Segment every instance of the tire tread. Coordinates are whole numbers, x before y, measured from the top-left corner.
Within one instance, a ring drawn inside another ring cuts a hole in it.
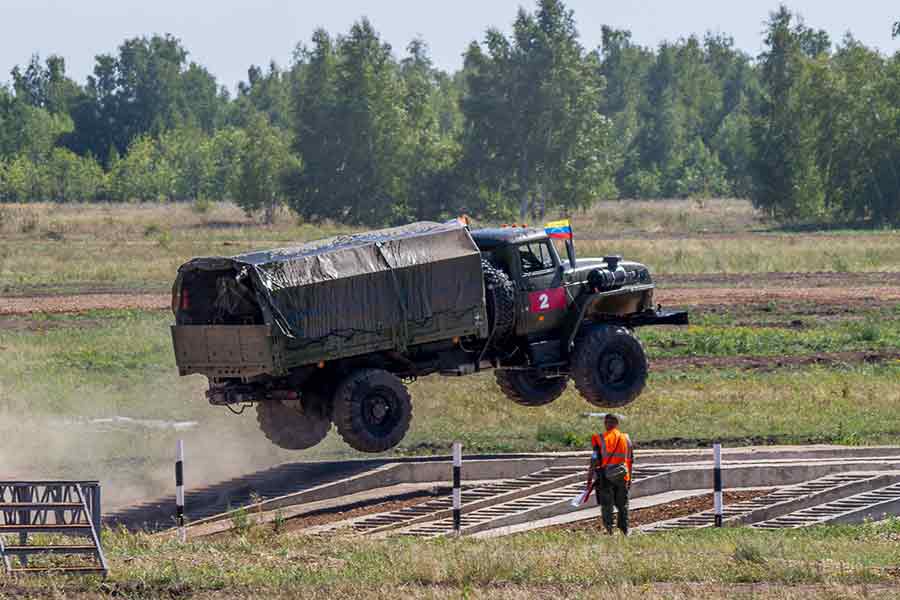
[[[372,453],[385,452],[400,443],[408,430],[412,416],[411,398],[405,386],[395,375],[381,369],[362,369],[352,373],[341,382],[335,393],[333,405],[333,419],[339,435],[351,447],[362,452]],[[362,418],[360,408],[360,399],[354,393],[358,385],[363,383],[370,384],[374,383],[391,388],[399,397],[405,413],[397,427],[386,437],[376,437],[365,431],[358,421]]]
[[[577,389],[584,399],[595,406],[603,408],[620,408],[633,402],[642,392],[646,384],[648,369],[646,354],[640,341],[630,329],[612,325],[592,325],[576,342],[575,354],[572,366],[572,378]],[[612,344],[623,343],[631,346],[638,356],[637,373],[631,386],[623,390],[615,390],[604,386],[598,379],[596,371],[601,356]]]

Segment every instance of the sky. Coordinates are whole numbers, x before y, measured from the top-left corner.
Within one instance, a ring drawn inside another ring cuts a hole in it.
[[[387,42],[400,54],[412,38],[420,36],[428,42],[435,65],[445,70],[456,70],[462,66],[462,54],[470,41],[483,39],[485,30],[491,26],[508,31],[520,5],[533,10],[535,1],[509,0],[383,0],[379,1],[335,0],[312,2],[305,0],[117,0],[0,0],[0,82],[10,81],[9,72],[15,64],[26,64],[32,54],[60,54],[66,59],[69,75],[81,83],[92,70],[96,54],[113,53],[125,38],[168,32],[181,39],[192,60],[208,68],[221,83],[233,89],[245,77],[250,64],[267,65],[272,59],[282,66],[288,65],[297,42],[308,42],[313,31],[321,26],[333,33],[346,32],[355,20],[366,15]],[[769,13],[777,7],[777,0],[568,0],[567,5],[574,10],[583,44],[590,49],[600,45],[602,25],[631,30],[636,43],[654,46],[660,42],[712,31],[731,35],[738,47],[755,56],[760,52],[763,24]],[[888,53],[900,50],[900,39],[891,39],[891,24],[900,18],[900,4],[895,0],[789,0],[787,6],[804,16],[807,25],[827,30],[837,42],[849,29],[859,41]]]

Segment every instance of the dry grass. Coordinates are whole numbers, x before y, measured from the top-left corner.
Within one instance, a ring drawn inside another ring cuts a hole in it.
[[[589,231],[602,236],[618,232],[633,233],[639,232],[673,234],[729,233],[763,229],[771,225],[748,201],[735,199],[706,199],[688,200],[675,199],[654,201],[631,200],[600,202],[589,210],[577,212],[571,216],[579,231]]]
[[[638,236],[631,239],[577,241],[579,254],[585,256],[602,256],[610,254],[620,254],[648,265],[653,273],[663,276],[667,274],[803,272],[900,271],[900,235],[885,233],[857,233],[852,235],[830,236],[818,234],[790,235],[760,235],[729,238],[698,238],[642,239]]]
[[[294,594],[299,597],[500,597],[603,597],[614,592],[628,596],[660,593],[668,597],[697,597],[701,591],[754,595],[748,584],[770,585],[778,598],[805,597],[817,591],[847,591],[847,586],[896,586],[898,522],[873,525],[822,528],[786,533],[731,529],[611,539],[581,532],[537,532],[496,540],[376,540],[349,538],[318,540],[254,529],[228,540],[180,545],[170,540],[123,533],[107,533],[106,546],[113,573],[107,583],[48,580],[22,582],[27,591],[55,589],[64,594],[97,592],[146,597],[223,593],[237,596]],[[764,549],[761,560],[747,560],[748,549]],[[809,586],[802,595],[790,586]]]
[[[212,203],[206,211],[198,211],[189,203],[163,204],[73,204],[33,203],[29,204],[0,204],[0,233],[7,239],[26,239],[59,238],[71,240],[85,239],[108,241],[123,241],[147,238],[166,233],[174,239],[230,239],[289,240],[299,232],[308,235],[329,235],[333,232],[349,230],[329,223],[314,226],[300,223],[295,216],[285,210],[277,212],[274,224],[266,225],[248,217],[241,209],[230,203]]]
[[[148,228],[179,233],[205,230],[227,235],[235,233],[242,237],[250,231],[258,231],[260,240],[282,238],[295,233],[300,226],[293,215],[285,210],[280,211],[273,226],[265,226],[247,217],[241,209],[230,203],[212,203],[202,212],[189,203],[165,204],[73,204],[34,203],[30,204],[0,204],[0,235],[29,238],[51,235],[60,235],[70,238],[89,237],[99,239],[129,239],[144,235]],[[600,202],[589,210],[577,212],[571,216],[578,232],[590,232],[594,235],[643,232],[668,234],[729,233],[764,229],[768,222],[745,200],[710,199],[706,200],[680,200]],[[345,229],[330,223],[316,229],[332,230]],[[557,216],[547,216],[548,221]]]
[[[169,288],[177,267],[194,256],[232,255],[258,248],[292,244],[350,231],[334,224],[300,224],[284,211],[272,227],[252,222],[234,205],[213,205],[206,213],[196,213],[188,204],[160,205],[75,205],[31,204],[27,205],[0,205],[0,294],[16,294],[133,289],[164,291]],[[580,256],[601,256],[616,252],[645,263],[664,279],[665,274],[821,271],[900,271],[900,236],[888,233],[790,234],[745,233],[758,222],[748,202],[717,200],[702,204],[691,201],[642,202],[601,204],[590,211],[574,218]],[[705,231],[745,231],[739,235],[701,235]]]
[[[195,256],[233,255],[260,247],[292,244],[349,231],[345,228],[326,223],[317,225],[301,224],[285,212],[280,212],[274,225],[266,226],[249,220],[239,208],[229,204],[216,204],[207,213],[196,213],[188,204],[108,205],[0,204],[0,293],[78,292],[117,289],[141,289],[164,290],[170,285],[178,266]]]

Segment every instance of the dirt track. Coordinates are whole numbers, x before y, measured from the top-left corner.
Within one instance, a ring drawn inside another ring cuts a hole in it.
[[[755,304],[786,301],[864,307],[900,302],[900,272],[877,273],[777,273],[740,275],[725,274],[674,275],[660,278],[662,287],[657,290],[655,300],[667,306],[695,306]],[[84,293],[75,295],[41,295],[0,297],[0,315],[27,315],[35,312],[54,313],[75,313],[93,310],[120,309],[165,310],[170,306],[170,294],[147,291],[129,293],[88,290]]]
[[[820,353],[801,355],[753,356],[742,355],[738,356],[699,356],[653,359],[652,366],[653,371],[681,371],[690,367],[716,369],[733,368],[756,371],[769,371],[791,367],[853,365],[864,363],[872,364],[896,361],[900,361],[900,351],[890,352],[861,351],[852,352]]]
[[[761,303],[776,301],[805,302],[827,304],[845,304],[875,306],[890,302],[900,302],[900,286],[864,287],[849,288],[839,287],[790,287],[785,283],[785,287],[735,288],[731,287],[699,288],[673,288],[659,289],[654,296],[656,301],[665,305],[684,306]]]
[[[161,310],[169,308],[171,300],[170,294],[139,293],[121,294],[88,294],[74,295],[14,297],[0,297],[0,315],[28,315],[32,313],[77,313],[95,310],[128,309],[155,310]]]
[[[687,498],[652,507],[632,510],[629,514],[630,527],[634,528],[656,522],[690,515],[713,508],[713,494],[704,495]],[[574,523],[554,526],[547,529],[553,530],[576,531],[593,531],[599,533],[603,531],[599,519],[576,521]],[[747,490],[745,491],[726,491],[724,495],[725,502],[729,504],[750,500],[765,495],[769,491],[759,490]]]

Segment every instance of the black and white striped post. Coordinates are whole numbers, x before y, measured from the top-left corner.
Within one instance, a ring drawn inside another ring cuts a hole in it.
[[[179,529],[179,538],[183,544],[186,540],[186,535],[184,513],[184,506],[185,502],[184,491],[184,470],[183,466],[184,458],[184,451],[183,440],[178,440],[177,445],[175,469],[176,487],[176,518]]]
[[[714,503],[715,527],[723,527],[723,487],[721,465],[721,443],[715,443],[713,447],[714,457]]]
[[[452,492],[453,510],[453,530],[455,535],[459,537],[461,530],[461,477],[462,455],[462,444],[459,442],[454,442],[452,451],[453,459],[453,488]]]

